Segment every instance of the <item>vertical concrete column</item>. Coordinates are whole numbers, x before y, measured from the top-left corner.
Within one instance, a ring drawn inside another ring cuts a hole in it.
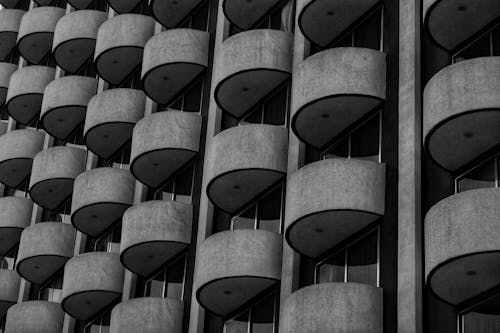
[[[422,333],[422,328],[422,228],[420,187],[421,183],[421,130],[422,125],[420,74],[420,35],[421,9],[420,0],[399,0],[399,7],[399,137],[398,158],[399,168],[398,201],[398,249],[397,324],[399,333]]]

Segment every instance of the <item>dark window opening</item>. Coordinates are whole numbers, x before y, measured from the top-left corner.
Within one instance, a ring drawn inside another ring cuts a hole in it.
[[[124,79],[119,83],[115,85],[110,83],[108,89],[119,88],[129,88],[141,90],[142,89],[141,74],[141,67],[139,64],[139,66],[135,68],[132,72],[128,74],[126,78]]]
[[[131,141],[128,141],[124,146],[117,150],[109,159],[105,159],[98,156],[97,167],[111,167],[128,170],[130,162],[131,154]]]
[[[120,252],[121,232],[122,225],[120,220],[120,222],[116,222],[109,228],[97,237],[92,237],[88,236],[85,248],[85,252],[99,252],[118,253]]]
[[[156,112],[160,112],[167,111],[172,109],[185,112],[196,112],[201,113],[205,82],[205,75],[200,79],[195,79],[193,83],[186,87],[180,95],[176,97],[169,103],[164,105],[158,103]]]
[[[18,249],[18,244],[11,249],[7,251],[4,255],[0,257],[0,269],[15,270],[16,265],[17,261]]]
[[[485,32],[481,33],[479,36],[474,38],[472,42],[469,42],[466,46],[459,48],[457,52],[454,53],[453,58],[453,62],[455,63],[466,60],[479,57],[500,56],[500,23],[497,24]]]
[[[199,6],[191,13],[184,19],[183,19],[181,23],[177,25],[177,28],[187,28],[199,30],[204,31],[208,31],[209,26],[210,8],[210,1],[205,1]]]
[[[472,168],[461,174],[455,178],[455,193],[463,192],[469,190],[484,188],[492,188],[499,187],[499,160],[498,162],[499,156],[493,156],[481,162]]]
[[[17,47],[18,46],[14,47],[12,51],[8,54],[4,60],[6,62],[14,64],[19,64],[20,54]]]
[[[164,200],[173,201],[191,204],[192,202],[193,189],[195,176],[195,169],[196,163],[192,161],[188,166],[182,169],[157,188],[148,187],[146,198],[148,200]]]
[[[465,310],[460,312],[458,316],[459,328],[459,333],[495,333],[500,331],[500,296],[496,294],[479,302]]]
[[[69,223],[71,214],[71,194],[57,209],[51,210],[44,208],[42,212],[41,222],[54,222]]]
[[[145,0],[143,0],[130,12],[132,13],[150,16],[152,16],[152,13],[149,5],[149,1]]]
[[[62,299],[62,294],[63,276],[64,270],[62,269],[49,278],[47,281],[40,285],[37,285],[33,283],[30,285],[29,296],[29,300],[33,300],[48,301],[53,302],[60,303]]]

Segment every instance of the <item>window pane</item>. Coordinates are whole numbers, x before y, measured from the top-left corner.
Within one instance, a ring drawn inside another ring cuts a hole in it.
[[[209,7],[209,2],[207,1],[205,5],[197,11],[193,15],[191,19],[191,28],[194,29],[205,31],[208,27]]]
[[[194,165],[191,166],[177,176],[175,180],[175,201],[180,202],[187,203],[191,203],[192,186],[193,180],[194,169]]]
[[[184,274],[185,258],[182,258],[176,262],[171,266],[167,267],[167,275],[166,279],[167,283],[165,293],[165,297],[173,298],[181,300],[182,299],[183,287]]]
[[[455,57],[456,62],[474,58],[479,57],[490,56],[491,52],[490,47],[490,37],[488,33],[486,35],[467,47],[467,48],[459,53]]]
[[[457,191],[461,192],[474,189],[483,188],[495,187],[495,159],[493,158],[473,169],[466,174],[457,179]]]
[[[324,158],[328,159],[335,158],[344,158],[348,157],[348,150],[349,144],[348,137],[342,139],[338,142],[333,147],[323,154]]]
[[[379,115],[373,117],[354,131],[352,132],[351,137],[351,157],[364,159],[376,161],[378,162],[379,158]]]
[[[203,80],[201,80],[197,83],[185,93],[183,111],[194,112],[198,112],[200,111],[201,101],[203,86]]]
[[[251,312],[251,333],[273,333],[274,326],[275,312],[275,295],[274,293],[252,307]]]
[[[493,43],[493,55],[496,56],[500,56],[500,26],[498,26],[493,32],[493,37],[492,35]]]
[[[148,297],[148,296],[153,297],[163,297],[163,293],[165,278],[165,271],[162,271],[157,275],[146,283],[146,289],[145,296]]]
[[[269,100],[265,102],[264,107],[264,124],[279,125],[286,125],[287,98],[288,94],[287,95],[288,86],[285,86],[273,95]]]
[[[255,227],[255,221],[256,209],[255,205],[249,208],[243,213],[240,215],[233,218],[233,228],[234,230],[239,229],[254,229]]]
[[[259,229],[267,230],[278,233],[280,232],[281,203],[282,193],[282,184],[273,191],[261,200],[258,204],[258,221]]]
[[[354,46],[359,47],[363,47],[378,50],[380,49],[381,33],[381,10],[377,10],[377,11],[363,22],[356,28],[355,35],[355,39]]]
[[[110,238],[110,242],[108,245],[108,251],[112,253],[118,253],[120,252],[121,232],[121,224],[118,225],[118,226],[113,229],[112,234]]]
[[[107,313],[103,315],[101,323],[101,329],[100,333],[109,333],[110,331],[110,318],[111,314],[112,313],[108,312]]]
[[[343,250],[333,256],[324,262],[318,267],[317,274],[317,283],[340,282],[344,282],[345,276],[345,251]]]
[[[353,45],[353,33],[349,33],[346,35],[336,42],[335,41],[334,47],[352,47]]]
[[[348,273],[347,277],[349,282],[356,282],[369,284],[373,285],[377,285],[377,272],[378,250],[378,232],[374,231],[347,249],[348,265]]]
[[[491,300],[485,303],[474,309],[474,310],[463,315],[463,333],[495,333],[500,332],[500,297],[497,296]]]
[[[261,105],[254,111],[253,111],[247,116],[241,120],[241,123],[247,123],[258,124],[262,123],[262,107]]]
[[[212,234],[230,229],[231,223],[231,219],[232,219],[230,214],[214,206],[213,221]]]
[[[249,315],[247,311],[241,315],[225,323],[226,332],[224,333],[247,333],[248,331],[248,319]]]

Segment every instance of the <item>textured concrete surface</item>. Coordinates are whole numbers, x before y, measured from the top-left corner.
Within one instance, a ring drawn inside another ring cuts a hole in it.
[[[9,85],[11,75],[17,70],[18,66],[14,64],[6,63],[2,62],[1,64],[0,62],[0,104],[3,104],[5,102]]]
[[[108,158],[127,142],[132,138],[133,125],[144,116],[146,95],[140,90],[120,88],[115,89],[106,90],[96,95],[89,101],[87,111],[84,128],[85,142],[89,149],[101,157]]]
[[[236,34],[227,39],[222,43],[220,52],[215,60],[214,77],[214,82],[216,86],[215,97],[220,108],[237,117],[241,116],[275,88],[287,80],[290,75],[292,66],[291,41],[291,34],[282,31],[266,29],[257,29]]]
[[[319,45],[324,46],[338,37],[347,28],[364,14],[378,2],[377,0],[359,0],[355,1],[345,0],[338,0],[334,1],[326,0],[297,0],[298,26],[303,34],[309,39]]]
[[[148,16],[133,14],[123,14],[109,19],[101,25],[98,31],[95,54],[94,57],[99,75],[109,82],[116,84],[120,82],[137,66],[141,63],[143,54],[143,49],[149,38],[153,36],[154,30],[154,19]]]
[[[383,290],[369,285],[354,283],[325,283],[305,287],[295,292],[286,300],[280,321],[280,333],[314,333],[318,332],[341,333],[350,332],[383,333]]]
[[[110,333],[161,333],[165,332],[174,333],[182,333],[182,323],[184,303],[175,299],[146,297],[148,298],[137,298],[121,303],[114,307],[111,316],[111,320]]]
[[[444,69],[434,75],[425,88],[423,98],[424,122],[424,135],[429,154],[443,167],[453,171],[500,143],[500,134],[497,129],[500,125],[500,94],[500,57],[484,57],[460,62]],[[450,149],[450,147],[460,147],[460,149]]]
[[[240,0],[224,0],[222,4],[224,13],[227,19],[237,26],[244,30],[248,30],[271,10],[274,6],[278,4],[280,0],[258,0],[254,1]]]
[[[3,8],[0,12],[0,61],[6,58],[16,45],[16,41],[22,16],[25,14],[25,11],[17,9],[9,9]]]
[[[216,233],[205,240],[199,247],[195,269],[197,269],[195,285],[198,300],[201,305],[218,314],[223,316],[228,314],[281,279],[282,240],[279,234],[263,230],[241,229]]]
[[[7,314],[5,333],[62,333],[64,314],[60,304],[58,303],[43,301],[27,301],[25,302],[19,303],[10,308]]]
[[[288,132],[286,128],[270,125],[246,125],[230,128],[216,135],[209,146],[206,160],[207,178],[210,182],[207,188],[207,194],[213,203],[230,212],[234,212],[277,181],[286,173],[287,165]]]
[[[42,222],[26,228],[22,233],[18,251],[17,266],[16,268],[20,275],[28,280],[38,284],[42,284],[57,271],[62,268],[68,259],[73,256],[75,237],[76,232],[72,225],[66,223],[54,222]]]
[[[28,123],[40,110],[42,102],[44,90],[49,83],[54,80],[55,74],[55,69],[47,66],[37,66],[33,65],[19,69],[12,74],[10,80],[6,98],[8,111],[13,118],[24,124]]]
[[[208,32],[191,29],[172,29],[161,32],[152,37],[147,43],[144,50],[142,69],[142,76],[145,92],[155,101],[162,104],[167,104],[207,67],[208,63],[209,41],[210,36]]]
[[[428,212],[425,218],[425,270],[428,283],[436,294],[449,302],[456,304],[480,293],[500,283],[500,267],[496,264],[500,258],[500,194],[500,190],[495,188],[465,191],[447,198],[434,205]]]
[[[193,209],[191,205],[168,201],[148,201],[130,207],[123,215],[122,224],[122,235],[120,247],[121,259],[124,264],[127,268],[140,275],[147,276],[173,257],[178,254],[191,243],[191,236],[193,215]]]
[[[24,58],[32,63],[38,64],[52,48],[53,36],[57,22],[61,17],[65,15],[65,9],[51,6],[43,6],[34,8],[28,11],[22,18],[19,30],[17,42],[19,51],[23,58]]]
[[[66,264],[64,271],[63,289],[62,294],[63,299],[62,304],[65,312],[77,318],[85,320],[113,301],[118,296],[122,293],[124,272],[124,269],[119,260],[119,254],[103,252],[93,252],[79,255],[70,259]]]
[[[21,279],[17,272],[13,270],[5,269],[0,269],[0,315],[5,315],[8,309],[17,302],[19,290]]]
[[[30,197],[41,206],[51,209],[55,209],[66,199],[70,196],[73,190],[73,183],[75,178],[81,173],[85,171],[87,153],[84,149],[73,147],[66,147],[60,146],[46,149],[38,153],[33,160],[32,170],[29,185]]]
[[[287,239],[296,250],[311,257],[317,257],[340,242],[377,219],[385,212],[385,165],[380,163],[354,159],[337,158],[320,161],[304,166],[288,178],[286,198],[285,223],[287,230]]]
[[[113,168],[97,168],[81,174],[75,179],[72,202],[72,222],[77,228],[86,233],[95,236],[102,232],[120,217],[123,213],[133,202],[135,181],[128,170]]]
[[[80,124],[84,121],[86,112],[87,106],[91,98],[96,94],[97,82],[95,78],[79,76],[65,76],[51,82],[46,86],[43,97],[41,108],[41,121],[44,128],[48,133],[60,139],[64,139]]]
[[[426,27],[434,39],[444,48],[451,50],[470,37],[491,22],[500,16],[500,3],[495,0],[463,0],[459,3],[447,0],[423,0],[423,8],[424,20]]]
[[[59,66],[72,73],[79,69],[94,53],[95,46],[98,30],[101,24],[106,20],[107,16],[105,12],[94,10],[78,10],[67,14],[60,19],[55,27],[54,38],[52,47],[55,59]]]
[[[131,171],[138,180],[150,186],[155,187],[167,179],[176,171],[197,154],[199,148],[202,118],[199,114],[172,110],[173,111],[160,112],[147,116],[139,121],[135,126],[133,132],[131,154]]]
[[[316,147],[321,147],[354,122],[370,111],[386,98],[386,57],[384,53],[366,48],[333,48],[316,54],[308,58],[294,69],[292,89],[292,128],[297,136]]]
[[[202,0],[187,0],[179,1],[176,3],[168,1],[158,0],[151,0],[150,5],[151,9],[156,20],[166,27],[169,28],[173,28],[179,24],[186,16],[202,2]]]

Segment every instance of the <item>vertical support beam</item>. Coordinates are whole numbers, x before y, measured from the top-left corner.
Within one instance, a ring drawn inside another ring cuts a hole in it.
[[[398,150],[399,174],[398,197],[398,286],[397,307],[398,333],[422,333],[422,239],[421,194],[421,163],[422,131],[420,65],[420,29],[421,9],[420,0],[399,0],[399,141]]]

